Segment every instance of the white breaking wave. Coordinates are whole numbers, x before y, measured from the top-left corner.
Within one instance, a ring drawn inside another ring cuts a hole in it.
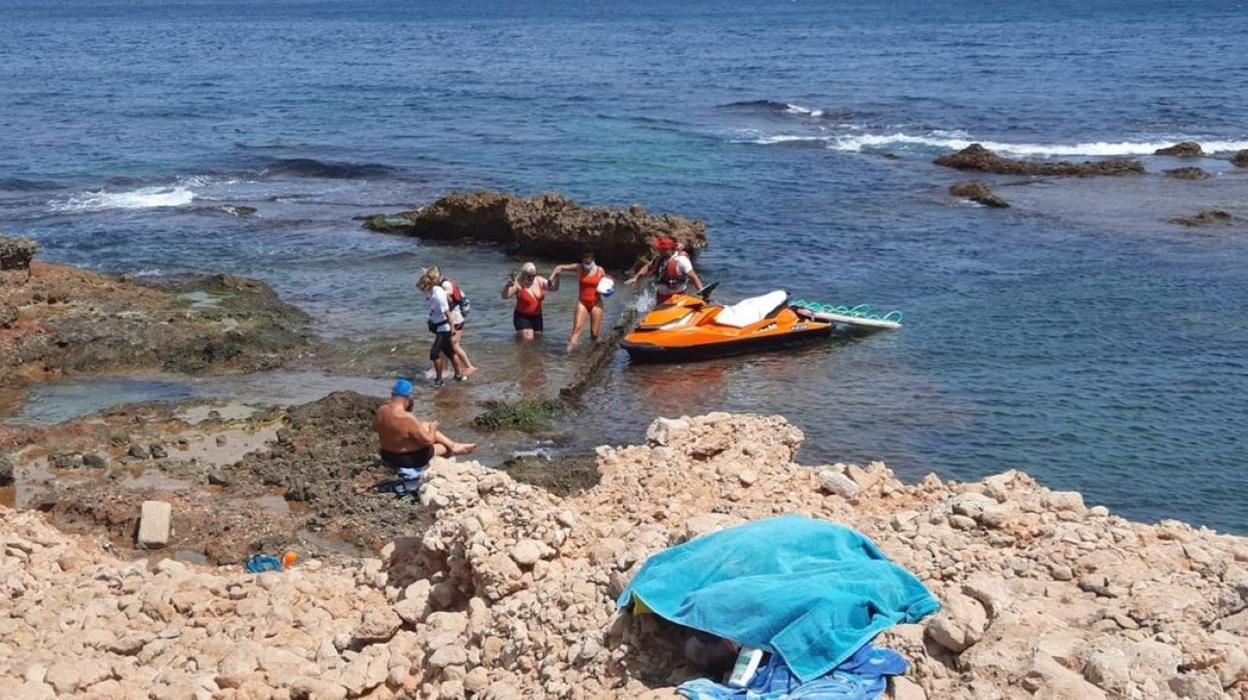
[[[187,187],[175,186],[173,187],[146,187],[124,192],[114,192],[96,191],[75,195],[66,200],[48,202],[55,211],[70,212],[95,211],[110,209],[139,209],[182,206],[191,203],[196,197],[195,193]]]
[[[805,115],[817,118],[824,116],[824,111],[819,109],[814,109],[795,104],[787,103],[785,111],[792,114],[798,114]]]
[[[824,142],[830,149],[855,152],[892,146],[905,145],[952,150],[960,150],[976,142],[990,150],[1006,155],[1039,157],[1110,156],[1131,156],[1152,155],[1156,150],[1173,145],[1178,142],[1193,139],[1181,137],[1160,141],[1091,142],[1072,144],[1040,144],[1000,142],[975,139],[958,132],[941,132],[920,136],[899,132],[888,134],[817,135],[777,134],[748,139],[744,142],[765,145],[794,142]],[[1206,153],[1230,152],[1248,149],[1248,141],[1215,141],[1199,140]]]

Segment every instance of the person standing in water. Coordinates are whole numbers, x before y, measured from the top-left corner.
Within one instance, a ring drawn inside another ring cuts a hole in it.
[[[450,360],[455,373],[454,377],[458,382],[466,379],[452,346],[452,325],[450,315],[450,306],[447,293],[440,283],[440,275],[435,275],[433,270],[426,270],[418,280],[417,285],[420,290],[428,295],[429,303],[428,327],[434,338],[430,351],[430,359],[434,363],[435,375],[434,386],[441,387],[443,383],[444,357]]]
[[[662,305],[674,295],[687,293],[688,282],[692,281],[698,290],[704,286],[702,281],[694,269],[690,258],[684,251],[679,249],[675,240],[667,236],[655,239],[655,246],[659,254],[635,273],[626,283],[630,287],[635,285],[644,276],[650,274],[654,275],[656,284],[656,305]]]
[[[548,290],[554,288],[547,279],[537,274],[536,266],[530,262],[526,262],[521,267],[518,275],[512,274],[502,289],[501,298],[505,300],[514,297],[516,301],[513,316],[513,325],[520,340],[533,340],[535,335],[543,332],[542,302]]]
[[[372,428],[378,435],[380,457],[385,464],[395,471],[398,476],[406,481],[419,479],[425,467],[434,456],[466,455],[475,449],[476,444],[453,441],[439,431],[439,421],[422,421],[412,413],[414,387],[408,379],[398,379],[393,386],[390,399],[377,410]]]
[[[469,358],[462,344],[468,308],[468,301],[458,283],[444,275],[438,266],[434,265],[428,269],[446,293],[449,307],[449,319],[452,330],[451,343],[453,352],[458,360],[464,377],[475,373],[476,368]]]
[[[594,342],[598,341],[604,311],[602,297],[598,287],[606,277],[605,270],[596,264],[593,252],[587,252],[582,255],[580,264],[573,263],[556,266],[552,271],[550,287],[551,291],[557,290],[560,272],[578,270],[579,291],[574,313],[573,328],[565,351],[572,352],[578,345],[588,319],[591,338]]]

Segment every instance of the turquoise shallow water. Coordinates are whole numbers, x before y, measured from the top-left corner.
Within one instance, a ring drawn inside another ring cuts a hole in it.
[[[1015,466],[1136,518],[1176,517],[1246,533],[1248,389],[1248,232],[1243,228],[1187,230],[1165,222],[1213,205],[1248,217],[1248,173],[1217,159],[1198,163],[1216,175],[1203,183],[1143,178],[1052,181],[1018,187],[993,179],[1013,208],[994,212],[951,200],[944,191],[957,175],[929,164],[932,157],[974,140],[1028,158],[1141,155],[1152,172],[1182,164],[1147,154],[1180,138],[1195,138],[1218,152],[1248,147],[1248,69],[1241,52],[1248,14],[1235,2],[969,3],[791,3],[762,10],[747,3],[509,3],[505,10],[482,3],[237,2],[50,3],[1,1],[0,228],[37,237],[51,258],[146,275],[217,269],[261,277],[317,316],[326,333],[353,336],[391,333],[421,355],[420,303],[409,296],[412,270],[439,261],[475,292],[474,342],[508,343],[510,310],[491,298],[505,270],[519,262],[493,250],[445,248],[364,233],[350,217],[421,203],[450,188],[478,187],[563,191],[586,201],[647,206],[707,219],[714,244],[698,263],[727,300],[781,286],[804,298],[903,308],[908,328],[855,343],[684,367],[630,367],[621,355],[579,419],[583,442],[634,442],[652,416],[725,409],[783,413],[807,431],[806,461],[884,459],[907,477],[931,470],[965,479]],[[551,363],[567,308],[554,301]],[[223,206],[256,205],[254,217],[232,217]]]

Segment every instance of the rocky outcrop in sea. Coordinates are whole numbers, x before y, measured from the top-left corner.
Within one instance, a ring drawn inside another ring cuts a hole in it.
[[[1127,521],[1069,491],[1051,491],[1017,470],[962,484],[929,476],[914,484],[902,483],[883,463],[804,466],[793,461],[804,435],[780,417],[718,414],[654,421],[644,445],[598,448],[599,484],[561,497],[476,463],[436,460],[419,495],[424,515],[409,532],[364,561],[307,561],[289,570],[257,575],[166,560],[124,560],[103,540],[57,532],[39,514],[0,508],[0,594],[9,610],[0,623],[0,697],[38,698],[77,693],[87,697],[342,698],[673,698],[672,686],[701,672],[683,653],[685,634],[651,617],[619,616],[612,601],[651,553],[731,524],[786,513],[800,513],[848,524],[871,537],[893,560],[918,575],[942,601],[943,611],[921,623],[895,627],[876,640],[907,655],[913,667],[889,688],[889,698],[1228,698],[1248,694],[1248,541],[1168,520],[1152,525]]]
[[[368,230],[406,235],[447,242],[478,242],[502,245],[512,250],[544,259],[568,262],[577,260],[584,251],[593,250],[600,265],[623,270],[652,254],[652,241],[657,236],[671,236],[695,254],[708,244],[705,223],[668,214],[653,214],[639,204],[627,208],[585,207],[562,195],[550,193],[528,197],[496,192],[452,192],[421,209],[388,215],[380,214],[365,219],[364,225]]]
[[[1144,165],[1135,159],[1119,158],[1073,163],[1065,161],[1028,161],[1012,159],[999,155],[976,143],[957,152],[938,157],[933,162],[938,165],[963,170],[1013,175],[1044,176],[1088,176],[1141,174],[1145,172]]]

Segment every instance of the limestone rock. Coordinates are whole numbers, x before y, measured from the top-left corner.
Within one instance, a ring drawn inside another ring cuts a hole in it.
[[[140,523],[136,541],[139,547],[154,549],[164,548],[168,543],[171,533],[171,527],[172,507],[170,503],[162,501],[144,501],[141,507]]]
[[[687,220],[676,216],[651,214],[638,205],[623,209],[584,207],[559,194],[541,194],[528,198],[504,193],[480,191],[476,192],[452,192],[419,210],[369,217],[364,226],[375,231],[415,236],[430,240],[448,241],[469,240],[500,244],[530,255],[559,260],[577,258],[584,250],[594,250],[598,263],[611,268],[627,268],[639,260],[651,256],[653,239],[658,236],[673,237],[689,252],[696,253],[708,245],[704,222]]]
[[[834,494],[846,499],[853,499],[861,490],[858,484],[845,475],[834,470],[821,470],[817,477],[820,489],[825,493]]]
[[[971,200],[992,208],[1008,208],[1009,204],[995,193],[982,181],[956,183],[950,186],[949,191],[953,196]]]
[[[1114,158],[1098,161],[1086,161],[1081,163],[1059,162],[1034,162],[1009,159],[996,154],[976,142],[958,152],[936,158],[934,164],[957,169],[1015,175],[1056,176],[1082,176],[1139,174],[1144,172],[1144,167],[1138,160],[1119,158]]]
[[[525,567],[530,567],[538,562],[542,557],[542,547],[541,543],[531,539],[527,539],[519,542],[513,546],[510,552],[511,558],[519,565]]]
[[[941,646],[955,653],[959,653],[973,645],[981,639],[988,623],[986,611],[979,601],[962,594],[954,594],[947,597],[941,611],[931,620],[926,629],[928,637]]]
[[[1199,143],[1188,141],[1183,141],[1170,146],[1161,148],[1155,150],[1154,154],[1161,156],[1192,157],[1199,157],[1204,155],[1203,149]]]

